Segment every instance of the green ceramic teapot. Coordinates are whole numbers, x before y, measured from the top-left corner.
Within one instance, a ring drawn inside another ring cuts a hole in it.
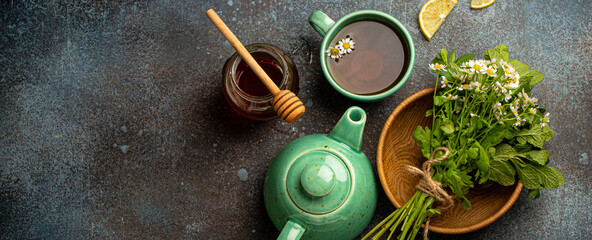
[[[305,136],[290,143],[276,156],[268,171],[264,185],[264,199],[266,208],[272,222],[282,232],[277,239],[352,239],[361,233],[369,223],[374,213],[377,201],[377,191],[373,169],[367,157],[361,150],[362,138],[366,117],[364,110],[358,107],[352,107],[347,110],[329,135],[323,134],[317,134]]]

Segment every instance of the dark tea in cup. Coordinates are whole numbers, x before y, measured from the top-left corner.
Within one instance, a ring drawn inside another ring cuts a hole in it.
[[[409,63],[408,55],[399,35],[399,34],[390,27],[380,22],[369,20],[352,22],[344,27],[336,34],[331,42],[332,47],[338,46],[341,51],[340,55],[335,58],[330,57],[326,58],[328,69],[334,80],[345,90],[355,94],[366,95],[379,93],[386,90],[395,85],[400,81],[404,71]],[[350,49],[349,51],[343,47],[344,41],[348,43],[344,46]]]

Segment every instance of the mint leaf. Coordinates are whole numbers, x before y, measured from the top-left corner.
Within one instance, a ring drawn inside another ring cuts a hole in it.
[[[484,58],[487,60],[498,59],[502,59],[503,56],[498,52],[492,49],[489,49],[484,52]]]
[[[445,133],[449,135],[453,133],[454,133],[455,129],[454,124],[451,122],[447,122],[443,124],[440,128]]]
[[[503,44],[500,44],[493,49],[489,49],[484,52],[484,57],[486,60],[490,60],[495,59],[509,61],[509,56],[508,49],[507,45]]]
[[[539,188],[552,189],[564,184],[565,182],[563,175],[556,169],[548,166],[542,165],[531,165],[527,164],[523,166],[515,165],[516,171],[518,174],[520,180],[524,186],[530,189],[535,189]],[[517,161],[511,161],[514,163]]]
[[[431,62],[432,64],[436,64],[436,63],[444,65],[447,64],[439,57],[435,57]]]
[[[536,198],[540,197],[540,193],[539,189],[529,189],[528,196],[529,200],[531,198]]]
[[[450,71],[457,73],[458,71],[456,70],[460,68],[457,64],[453,62],[449,62],[449,66],[453,68],[450,69]]]
[[[468,155],[471,159],[475,159],[477,158],[479,153],[479,149],[474,147],[472,147],[467,150]]]
[[[516,143],[518,144],[514,144],[514,148],[520,153],[524,153],[529,152],[533,150],[533,146],[529,144],[524,144]]]
[[[471,207],[471,203],[469,202],[467,198],[463,197],[462,200],[462,205],[464,209],[469,210]]]
[[[432,137],[432,132],[428,127],[422,128],[422,126],[418,126],[415,131],[413,135],[414,140],[415,140],[420,143],[419,147],[424,157],[429,158],[431,155],[431,151],[437,147],[438,146],[440,146],[440,142],[436,139]],[[432,146],[429,145],[431,144]]]
[[[543,149],[544,142],[549,141],[553,137],[554,133],[548,126],[541,128],[539,124],[535,124],[531,129],[524,129],[520,131],[516,134],[516,139],[519,143],[523,144],[527,143],[527,142],[540,149]]]
[[[493,49],[496,50],[502,57],[500,58],[506,61],[509,61],[509,57],[508,46],[504,44],[501,44],[497,46]]]
[[[515,184],[515,169],[513,165],[508,161],[504,161],[499,158],[493,157],[490,162],[490,174],[489,179],[498,183],[504,186],[509,186]]]
[[[444,97],[440,96],[436,96],[435,98],[434,96],[434,103],[436,106],[440,106],[444,104],[444,103],[448,101],[448,99]]]
[[[448,62],[449,64],[453,64],[455,60],[455,49],[453,49],[449,56]]]
[[[443,62],[447,64],[448,62],[447,57],[448,59],[448,53],[446,49],[441,49],[440,53],[440,57],[443,61]]]
[[[526,76],[528,76],[532,75],[532,77],[529,83],[531,87],[543,80],[544,76],[544,74],[538,72],[538,69],[534,69],[534,70],[527,73]]]
[[[505,158],[505,159],[517,156],[519,153],[511,146],[507,144],[500,144],[496,146],[495,150],[495,156],[499,158]]]
[[[480,174],[480,178],[479,183],[481,184],[485,183],[488,179],[490,175],[490,161],[488,153],[487,153],[481,145],[477,142],[475,142],[474,146],[476,146],[479,150],[479,157],[476,162],[476,164],[479,170]]]
[[[531,151],[524,154],[528,157],[528,159],[540,165],[545,165],[548,163],[549,159],[549,151],[547,150],[535,150]]]
[[[509,129],[504,125],[497,125],[490,131],[490,135],[481,142],[481,144],[484,148],[488,148],[499,144],[500,143],[511,134],[510,129]]]
[[[470,188],[474,186],[473,182],[471,181],[471,177],[464,172],[457,169],[448,169],[444,174],[442,181],[442,183],[449,187],[452,191],[459,199],[463,199]]]
[[[466,54],[465,54],[458,58],[455,63],[459,65],[462,63],[467,62],[470,60],[474,59],[475,55],[473,54],[468,53]]]
[[[530,189],[537,189],[541,187],[540,181],[541,182],[540,176],[538,176],[535,170],[531,168],[531,165],[522,164],[517,160],[513,160],[510,162],[514,163],[515,169],[518,174],[520,182],[526,187]]]
[[[431,138],[431,131],[429,131],[429,128],[424,129],[422,126],[417,126],[417,127],[413,135],[414,140],[415,140],[418,142],[420,142],[420,144],[429,143],[429,142]]]
[[[526,75],[529,71],[529,66],[523,63],[518,60],[514,59],[515,60],[511,60],[509,63],[515,70],[520,76],[522,76]]]

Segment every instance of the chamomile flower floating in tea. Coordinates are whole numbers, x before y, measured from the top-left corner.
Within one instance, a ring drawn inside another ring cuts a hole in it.
[[[337,59],[342,57],[343,53],[337,46],[335,46],[326,50],[327,56],[332,58],[333,59]]]
[[[355,41],[354,43],[353,39],[348,36],[346,36],[346,38],[341,40],[334,46],[326,50],[327,56],[337,60],[338,59],[343,57],[343,55],[351,53],[354,49]]]
[[[343,53],[347,53],[347,54],[351,53],[354,49],[355,41],[354,43],[353,39],[348,36],[346,36],[346,38],[338,42],[336,47],[342,51]]]

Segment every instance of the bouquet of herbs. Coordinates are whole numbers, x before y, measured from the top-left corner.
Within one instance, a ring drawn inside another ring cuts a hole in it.
[[[440,214],[441,208],[436,208],[435,202],[451,199],[445,192],[445,197],[439,196],[439,192],[443,192],[442,188],[447,188],[467,210],[472,207],[465,195],[478,184],[484,186],[495,183],[507,186],[515,184],[517,178],[529,191],[529,197],[539,197],[539,189],[553,189],[565,183],[564,178],[557,169],[547,166],[549,159],[549,152],[542,147],[554,134],[548,125],[549,115],[530,94],[532,87],[543,79],[543,75],[536,70],[530,71],[527,65],[515,59],[510,61],[507,46],[503,44],[484,52],[484,59],[474,60],[475,54],[466,54],[456,59],[454,50],[449,53],[444,48],[432,62],[429,68],[436,74],[440,84],[434,94],[434,107],[425,114],[432,117],[432,128],[418,126],[413,136],[418,143],[423,156],[430,159],[423,181],[428,181],[427,187],[419,186],[417,191],[409,201],[376,226],[364,239],[370,236],[380,229],[372,239],[377,239],[390,229],[389,239],[399,228],[401,232],[398,239],[414,239],[421,225],[427,222],[432,214]],[[421,170],[412,168],[407,169],[413,172]]]

